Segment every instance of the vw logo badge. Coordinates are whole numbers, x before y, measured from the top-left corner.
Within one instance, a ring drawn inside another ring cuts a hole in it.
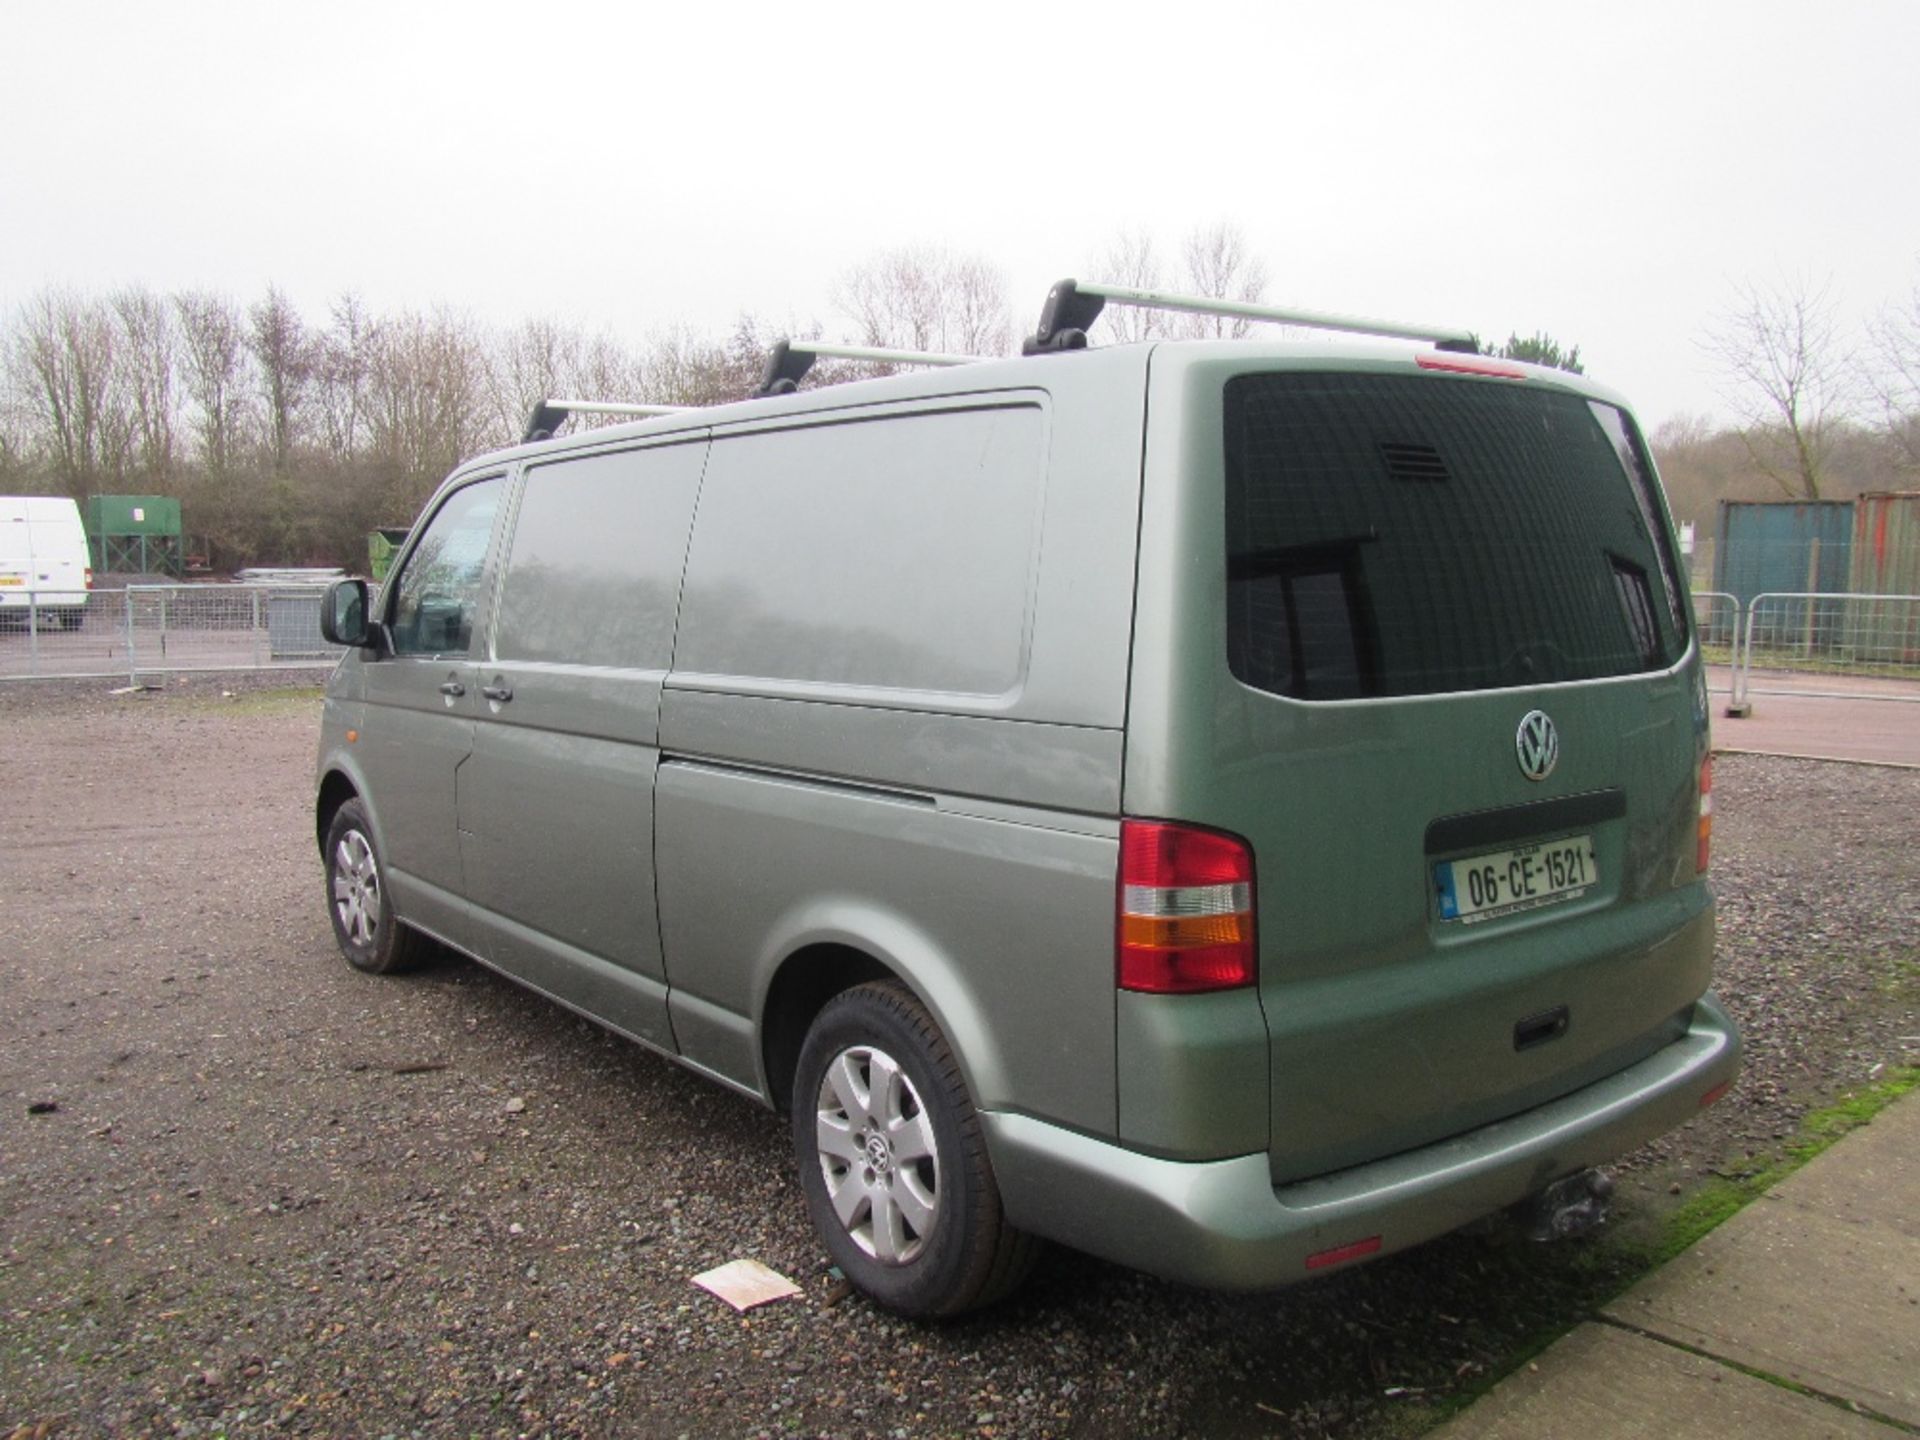
[[[1559,743],[1556,728],[1547,713],[1536,709],[1527,713],[1520,722],[1516,735],[1516,751],[1519,767],[1527,779],[1534,781],[1544,780],[1554,769],[1558,759]]]

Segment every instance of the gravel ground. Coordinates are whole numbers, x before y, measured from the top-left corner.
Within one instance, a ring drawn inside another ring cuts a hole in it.
[[[1276,1295],[1236,1299],[1196,1293],[1056,1249],[1018,1298],[983,1317],[934,1328],[901,1322],[836,1293],[806,1225],[782,1124],[765,1112],[459,960],[385,981],[353,973],[333,952],[308,816],[317,701],[220,676],[117,699],[95,683],[0,687],[10,842],[0,854],[0,1431],[53,1420],[60,1435],[594,1436],[1249,1435],[1374,1437],[1418,1428],[1429,1402],[1470,1385],[1570,1315],[1583,1249],[1462,1235]],[[1920,1061],[1920,772],[1726,756],[1717,765],[1716,873],[1723,909],[1720,987],[1747,1033],[1750,1065],[1734,1097],[1622,1165],[1621,1223],[1649,1225],[1713,1171],[1736,1172],[1790,1131],[1801,1113],[1893,1064]],[[744,1254],[795,1277],[805,1296],[741,1316],[687,1284],[691,1274]]]

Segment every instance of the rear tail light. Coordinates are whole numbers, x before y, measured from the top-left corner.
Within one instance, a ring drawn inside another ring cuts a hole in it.
[[[94,582],[94,575],[90,566],[84,569],[84,588],[89,591],[93,588]]]
[[[1702,761],[1699,778],[1699,790],[1696,862],[1697,873],[1704,873],[1709,867],[1712,824],[1712,761],[1710,756]]]
[[[1226,834],[1168,823],[1127,820],[1122,823],[1116,946],[1117,983],[1121,989],[1155,993],[1191,993],[1231,989],[1253,984],[1257,976],[1253,894],[1253,854],[1246,842]]]

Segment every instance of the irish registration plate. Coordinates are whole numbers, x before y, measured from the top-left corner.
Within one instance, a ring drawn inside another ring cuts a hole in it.
[[[1433,871],[1442,919],[1472,923],[1572,899],[1584,894],[1598,879],[1591,835],[1583,835],[1436,864]]]

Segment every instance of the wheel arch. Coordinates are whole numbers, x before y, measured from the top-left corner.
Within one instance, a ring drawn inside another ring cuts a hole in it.
[[[316,795],[315,810],[316,844],[324,856],[327,837],[334,818],[340,808],[350,800],[359,799],[365,804],[360,788],[346,772],[338,768],[329,770],[322,778]]]
[[[867,914],[862,917],[836,916],[839,924],[810,926],[768,969],[755,1014],[763,1093],[782,1111],[790,1108],[795,1067],[807,1032],[823,1007],[835,996],[861,983],[889,980],[899,983],[928,1011],[948,1041],[975,1105],[985,1109],[1000,1097],[1002,1068],[997,1046],[983,1010],[964,982],[957,967],[926,937],[900,917]]]

